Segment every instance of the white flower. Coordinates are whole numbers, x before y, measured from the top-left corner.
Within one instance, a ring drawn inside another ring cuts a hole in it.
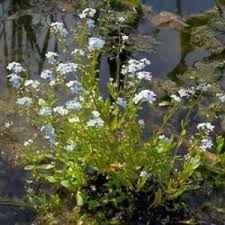
[[[19,89],[21,86],[21,79],[23,79],[16,74],[14,73],[9,75],[8,74],[9,80],[9,81],[12,85],[14,88]]]
[[[118,20],[117,18],[118,22],[122,23],[125,22],[126,19],[125,18],[121,16],[120,18],[119,16]]]
[[[14,73],[18,73],[26,71],[25,70],[20,63],[14,62],[12,62],[8,64],[7,69],[10,71]]]
[[[7,128],[11,127],[14,123],[13,122],[13,121],[9,122],[5,122],[4,127]]]
[[[195,95],[196,89],[193,87],[187,89],[181,88],[182,89],[178,90],[178,94],[180,98],[186,97],[188,99],[193,96]]]
[[[225,95],[221,96],[219,98],[222,103],[225,103]]]
[[[212,85],[205,83],[201,83],[203,84],[198,84],[200,85],[196,86],[196,90],[203,91],[207,91],[211,86]]]
[[[120,106],[124,108],[127,106],[127,102],[124,98],[118,97],[116,103]]]
[[[105,42],[102,38],[94,37],[92,37],[88,39],[88,50],[91,51],[99,50],[104,47]]]
[[[207,122],[205,123],[201,123],[197,125],[197,129],[200,130],[202,130],[207,133],[212,132],[214,129],[214,127],[211,123]]]
[[[24,146],[27,147],[33,144],[34,143],[33,139],[28,139],[28,140],[24,142]]]
[[[82,56],[86,55],[84,54],[86,53],[82,50],[80,49],[76,49],[70,53],[73,55],[77,55],[78,54]]]
[[[54,80],[55,78],[52,71],[50,70],[43,70],[40,75],[41,78],[43,79],[47,79]]]
[[[51,125],[50,123],[46,125],[41,127],[41,131],[45,134],[45,138],[48,139],[49,142],[52,146],[55,142],[56,136],[54,126],[53,128],[52,123]]]
[[[58,54],[54,52],[49,52],[45,54],[45,55],[47,59],[49,64],[53,64],[57,63]]]
[[[70,101],[66,102],[66,107],[67,109],[71,109],[76,111],[80,111],[82,108],[81,102],[80,104],[79,102],[72,100],[74,101]]]
[[[146,171],[141,171],[140,176],[143,177],[150,177],[150,174]]]
[[[68,144],[65,148],[65,150],[69,151],[73,151],[76,147],[76,145],[74,144]]]
[[[188,88],[187,91],[191,96],[194,96],[196,92],[196,88],[192,87],[190,88]]]
[[[50,87],[51,86],[55,86],[56,84],[56,80],[53,80],[49,82]]]
[[[164,142],[168,143],[170,140],[167,136],[163,135],[159,135],[158,139],[159,137],[159,139],[164,141]]]
[[[56,69],[56,71],[60,73],[65,75],[65,74],[73,72],[76,72],[78,67],[78,65],[74,63],[59,63]]]
[[[31,87],[35,89],[39,89],[38,88],[40,84],[40,82],[36,80],[26,80],[24,85],[26,86],[24,87]]]
[[[84,91],[84,89],[82,85],[78,81],[74,80],[75,81],[70,81],[65,85],[69,88],[70,88],[71,93],[77,95]]]
[[[58,22],[53,22],[55,23],[51,23],[50,26],[52,30],[55,34],[59,34],[61,37],[66,38],[68,34],[68,32],[65,28],[63,24],[64,23]]]
[[[93,119],[92,119],[87,122],[87,126],[90,127],[100,127],[104,126],[104,121],[100,118],[95,118]]]
[[[156,99],[156,94],[153,92],[149,90],[145,90],[141,91],[139,94],[135,94],[135,96],[133,100],[135,104],[137,104],[141,101],[143,100],[149,102],[151,105]]]
[[[79,117],[75,116],[73,117],[68,119],[69,123],[75,123],[80,122],[80,121]]]
[[[129,37],[126,35],[122,35],[122,40],[124,41],[128,40]]]
[[[58,106],[54,108],[53,107],[53,111],[58,114],[62,116],[64,116],[68,114],[69,112],[67,109],[62,106]]]
[[[123,65],[122,68],[121,72],[123,75],[127,74],[131,77],[135,77],[133,76],[138,72],[139,72],[145,68],[146,66],[151,64],[151,62],[145,58],[144,58],[140,60],[132,59],[129,60],[127,65]]]
[[[86,23],[89,29],[96,27],[95,26],[95,21],[92,19],[88,19]]]
[[[50,116],[52,112],[52,111],[51,107],[42,107],[39,112],[39,115],[42,116]]]
[[[189,98],[189,96],[190,96],[188,91],[186,89],[180,88],[182,89],[178,90],[178,93],[181,98],[185,97]]]
[[[173,93],[170,97],[176,102],[179,102],[177,103],[181,102],[181,98],[174,94]]]
[[[208,149],[209,150],[213,147],[213,143],[212,140],[208,139],[202,139],[200,148],[204,151],[206,151]]]
[[[18,98],[16,102],[17,104],[26,106],[30,106],[33,102],[33,100],[29,97],[21,97],[23,98]]]
[[[96,118],[98,118],[100,115],[101,114],[97,111],[92,111],[92,115]]]
[[[151,81],[152,77],[150,72],[142,71],[137,73],[137,78],[141,80],[141,79],[145,79],[146,80]]]
[[[142,126],[145,125],[145,124],[143,119],[139,119],[138,122],[138,124]]]
[[[96,9],[91,8],[87,8],[83,10],[81,14],[79,14],[79,16],[82,20],[83,19],[88,17],[93,18],[96,13]]]

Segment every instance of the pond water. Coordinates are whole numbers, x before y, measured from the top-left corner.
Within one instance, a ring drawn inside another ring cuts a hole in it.
[[[76,1],[56,0],[0,0],[0,50],[0,110],[1,116],[0,123],[3,128],[4,122],[16,117],[16,113],[14,109],[15,95],[7,81],[7,74],[6,67],[8,63],[15,60],[23,63],[27,69],[29,77],[33,78],[37,77],[46,64],[44,56],[47,51],[53,51],[62,52],[58,42],[54,37],[50,36],[48,25],[54,21],[63,21],[67,27],[75,26],[77,18],[76,11],[77,6]],[[149,49],[153,48],[153,51],[143,51],[137,47],[137,50],[131,54],[136,58],[147,57],[152,63],[149,69],[152,73],[154,80],[164,81],[169,79],[178,82],[176,75],[179,71],[183,73],[188,69],[192,69],[196,62],[208,59],[212,56],[209,48],[199,47],[195,48],[188,46],[187,42],[189,33],[191,28],[185,33],[168,27],[154,28],[150,22],[150,17],[162,11],[169,11],[177,14],[186,21],[192,15],[206,12],[211,9],[215,8],[215,1],[211,0],[144,0],[143,3],[152,8],[152,15],[145,15],[139,22],[134,35],[145,37]],[[34,217],[33,211],[5,205],[1,206],[1,200],[23,200],[25,196],[25,191],[24,186],[27,175],[23,170],[10,164],[9,160],[22,151],[22,143],[26,133],[30,130],[25,128],[23,122],[17,120],[16,125],[20,126],[20,129],[10,128],[0,136],[0,144],[2,155],[0,159],[0,224],[3,225],[19,225],[32,224]],[[225,224],[222,219],[225,219],[225,204],[220,200],[225,198],[224,190],[211,193],[210,200],[214,208],[210,214],[212,218],[201,210],[201,206],[210,211],[211,204],[206,201],[207,197],[203,197],[200,201],[197,196],[195,201],[190,200],[194,207],[199,207],[200,216],[198,218],[203,221],[202,224]],[[101,78],[101,82],[103,90],[108,77],[109,65],[106,57],[103,57],[101,64],[102,73]],[[152,121],[152,117],[150,112],[146,109],[143,116],[149,127]],[[224,45],[225,39],[225,34],[219,31],[216,33]],[[224,215],[218,218],[218,211],[216,206],[220,202],[220,212]],[[151,41],[153,39],[158,43],[154,46]]]

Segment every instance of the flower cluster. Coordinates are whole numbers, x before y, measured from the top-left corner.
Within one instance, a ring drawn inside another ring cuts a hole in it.
[[[38,90],[40,83],[39,81],[35,80],[26,80],[24,84],[25,87],[29,88],[30,87],[36,90]]]
[[[137,104],[142,101],[145,101],[151,104],[156,100],[156,95],[153,91],[147,90],[143,90],[139,93],[134,95],[136,96],[134,98],[133,100],[135,104]]]
[[[88,19],[86,23],[89,29],[96,27],[95,26],[95,21],[92,19]]]
[[[64,108],[64,106],[58,106],[54,108],[53,107],[53,111],[58,114],[58,115],[63,116],[67,115],[69,113],[68,109]]]
[[[212,140],[206,138],[201,140],[201,144],[200,149],[204,151],[209,150],[213,147],[213,143]]]
[[[130,77],[134,77],[136,73],[137,73],[144,69],[146,66],[151,64],[151,62],[145,58],[144,58],[140,60],[132,59],[129,60],[127,65],[123,65],[122,68],[121,72],[123,75],[127,75],[126,74]],[[142,78],[149,80],[150,78],[151,80],[150,73],[144,72],[137,74],[139,75],[139,79],[144,79]]]
[[[83,50],[79,49],[76,49],[74,50],[70,53],[74,56],[78,55],[83,56],[85,55],[85,52]]]
[[[150,72],[145,71],[141,71],[137,73],[137,78],[140,80],[144,79],[145,80],[151,81],[152,77]]]
[[[100,113],[97,111],[92,111],[92,114],[94,118],[89,120],[86,125],[88,127],[100,127],[104,126],[104,122],[100,117]]]
[[[66,103],[66,107],[67,109],[71,109],[75,111],[80,111],[82,108],[82,104],[74,100],[70,101],[67,101]]]
[[[87,18],[90,17],[88,18],[93,18],[94,17],[96,13],[96,9],[90,8],[86,8],[86,10],[85,8],[79,16],[81,19]]]
[[[33,144],[34,143],[33,139],[29,139],[24,142],[24,146],[27,147]]]
[[[7,68],[9,71],[17,74],[18,73],[26,71],[25,70],[20,63],[14,62],[10,63],[9,63],[7,67]]]
[[[53,64],[57,63],[58,54],[54,52],[47,52],[49,53],[45,53],[47,54],[45,55],[48,61],[48,63],[52,65]]]
[[[42,107],[39,112],[39,115],[42,116],[50,116],[52,114],[52,110],[51,107]]]
[[[22,98],[18,98],[16,103],[19,105],[26,106],[31,106],[33,104],[33,100],[29,97],[20,97]]]
[[[120,97],[118,97],[116,103],[120,106],[124,108],[127,106],[127,102],[124,98]]]
[[[88,121],[87,123],[87,127],[100,127],[104,126],[104,122],[101,118],[97,117],[99,118],[94,118]]]
[[[19,73],[24,72],[25,70],[20,63],[14,62],[8,64],[7,69],[11,72],[13,73],[9,75],[8,74],[9,80],[9,81],[12,85],[14,88],[19,89],[21,87],[22,79],[18,74]]]
[[[94,37],[90,37],[88,40],[88,49],[91,53],[93,51],[102,49],[105,44],[105,42],[102,38]]]
[[[51,81],[55,80],[55,78],[52,71],[50,70],[43,70],[40,75],[41,78],[44,79],[49,79]]]
[[[74,63],[59,63],[57,66],[56,71],[60,73],[66,75],[64,74],[75,72],[77,71],[78,65]]]
[[[197,129],[206,133],[207,134],[208,134],[214,130],[214,127],[211,123],[207,122],[205,123],[201,123],[197,125]]]
[[[82,84],[75,80],[71,81],[70,80],[67,84],[66,82],[66,86],[70,89],[71,93],[77,95],[84,91],[84,89],[82,85]]]
[[[201,92],[207,91],[211,86],[210,84],[204,83],[202,84],[200,84],[195,87],[191,87],[186,89],[182,88],[177,91],[177,94],[173,94],[170,96],[174,102],[178,102],[179,103],[184,98],[189,99],[194,96],[196,95],[196,93],[200,91]]]
[[[50,26],[51,30],[56,34],[63,38],[66,38],[68,36],[68,32],[65,28],[63,24],[64,23],[58,22],[53,22],[55,23],[51,23]]]
[[[47,124],[41,127],[41,131],[45,134],[45,138],[48,140],[51,145],[55,144],[56,138],[55,130],[53,126],[51,125],[53,124],[48,123],[50,124]]]

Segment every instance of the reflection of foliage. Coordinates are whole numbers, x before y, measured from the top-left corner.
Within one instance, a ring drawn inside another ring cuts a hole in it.
[[[40,3],[36,4],[31,0],[14,0],[8,5],[6,5],[6,1],[4,1],[0,4],[3,10],[2,14],[2,18],[0,22],[0,40],[2,40],[2,44],[4,47],[4,56],[5,66],[10,61],[14,60],[17,61],[23,61],[28,65],[26,62],[29,57],[28,55],[30,51],[37,57],[36,61],[39,62],[38,68],[38,72],[42,70],[43,64],[43,60],[48,49],[50,45],[53,46],[54,50],[57,51],[57,39],[50,39],[50,34],[48,30],[40,35],[40,31],[33,22],[33,19],[37,16],[38,19],[43,17],[39,17],[40,14],[44,14],[46,10]],[[53,11],[50,16],[50,20],[54,22],[55,12]],[[41,29],[43,30],[46,22],[46,20],[44,24],[40,21]],[[33,14],[34,10],[39,12],[37,14]],[[41,42],[39,41],[41,36]],[[47,14],[47,19],[49,16]],[[6,16],[9,15],[9,17]],[[34,68],[31,69],[34,70]]]

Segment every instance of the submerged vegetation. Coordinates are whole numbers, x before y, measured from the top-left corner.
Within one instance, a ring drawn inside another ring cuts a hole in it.
[[[214,63],[196,63],[193,70],[188,71],[186,76],[176,75],[181,80],[189,77],[184,86],[173,90],[165,96],[158,96],[155,90],[149,88],[153,78],[149,70],[151,63],[147,58],[129,58],[129,31],[131,24],[135,23],[141,10],[140,1],[122,1],[107,1],[97,4],[98,8],[85,8],[81,10],[76,28],[66,28],[63,23],[55,21],[49,25],[50,31],[60,42],[63,47],[66,61],[61,60],[62,56],[55,52],[48,52],[45,56],[49,65],[42,70],[38,80],[26,79],[26,68],[18,62],[10,62],[7,68],[10,73],[8,76],[10,84],[16,89],[18,96],[16,103],[21,114],[28,120],[35,130],[24,142],[24,168],[32,174],[32,178],[27,182],[28,204],[34,207],[38,215],[37,223],[49,225],[58,224],[110,224],[163,224],[175,224],[182,220],[189,220],[188,207],[184,201],[185,194],[210,186],[217,187],[224,184],[225,166],[224,138],[218,134],[215,120],[224,114],[225,93],[215,88],[214,84],[220,77],[219,71],[223,70],[224,62]],[[162,124],[152,130],[150,137],[144,134],[145,122],[140,112],[146,108],[153,111],[161,110]],[[107,92],[103,94],[100,85],[100,68],[101,55],[110,53],[113,72],[107,83]],[[204,36],[205,26],[191,31],[191,44],[201,46],[198,39],[214,41],[215,36],[211,32]],[[212,114],[202,115],[197,124],[192,125],[193,114],[202,105],[211,109]],[[180,125],[177,132],[166,129],[174,118],[178,119]],[[128,14],[113,11],[113,4],[123,4]],[[71,50],[68,42],[72,39],[77,48]],[[224,48],[218,42],[217,54],[223,52]],[[207,107],[205,101],[206,97],[212,99]],[[214,48],[210,41],[206,48]],[[187,25],[180,29],[189,29]],[[205,39],[199,37],[199,32]],[[210,81],[206,80],[210,76]]]

